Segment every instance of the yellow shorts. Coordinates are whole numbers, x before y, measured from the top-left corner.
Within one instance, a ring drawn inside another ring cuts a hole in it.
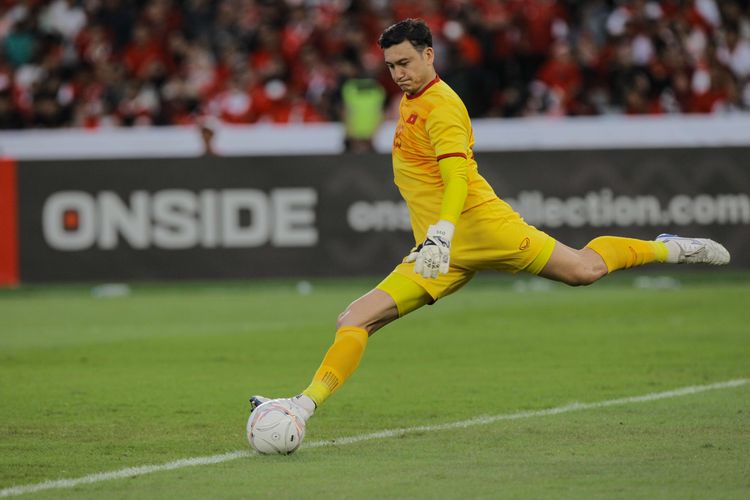
[[[451,262],[449,272],[434,279],[426,279],[415,273],[413,263],[400,263],[394,271],[376,287],[389,294],[397,304],[400,317],[427,303],[431,303],[461,288],[480,270],[490,270],[510,272],[526,271],[537,275],[548,262],[554,248],[555,240],[547,234],[528,224],[504,201],[496,199],[475,207],[463,213],[457,226],[451,246]]]

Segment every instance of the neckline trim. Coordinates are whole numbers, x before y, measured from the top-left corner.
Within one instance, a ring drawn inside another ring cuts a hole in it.
[[[410,99],[415,99],[419,97],[425,93],[429,88],[435,84],[440,81],[440,79],[439,75],[436,75],[434,79],[432,80],[426,85],[417,93],[413,95],[406,95],[407,99],[412,100]]]

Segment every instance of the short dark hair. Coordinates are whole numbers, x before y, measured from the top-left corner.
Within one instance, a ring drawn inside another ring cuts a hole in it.
[[[403,42],[407,40],[420,52],[426,48],[433,46],[431,31],[427,25],[423,20],[408,18],[392,25],[385,29],[378,40],[379,45],[381,49],[385,49]]]

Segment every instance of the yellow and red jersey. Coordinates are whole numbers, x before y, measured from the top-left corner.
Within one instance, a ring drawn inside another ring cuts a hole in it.
[[[400,104],[400,114],[393,141],[392,156],[395,182],[407,204],[416,241],[424,239],[428,226],[437,222],[443,201],[445,183],[438,163],[442,158],[459,157],[466,159],[466,173],[468,189],[463,212],[497,197],[493,189],[478,172],[472,149],[474,142],[473,132],[467,110],[460,98],[448,85],[437,77],[415,95],[404,95]]]

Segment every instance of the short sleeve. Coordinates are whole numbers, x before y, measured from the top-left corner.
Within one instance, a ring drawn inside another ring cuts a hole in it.
[[[443,103],[443,105],[435,108],[429,115],[426,122],[426,129],[438,160],[451,156],[460,156],[466,158],[466,153],[468,149],[470,140],[470,132],[468,128],[464,110],[450,103]]]

